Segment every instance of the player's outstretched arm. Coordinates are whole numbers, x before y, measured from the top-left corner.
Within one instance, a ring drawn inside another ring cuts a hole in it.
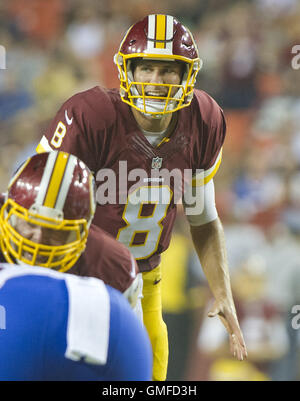
[[[221,222],[218,218],[206,224],[198,226],[191,226],[191,231],[193,242],[204,272],[208,281],[209,286],[215,298],[215,302],[211,310],[208,314],[209,318],[218,315],[225,327],[229,335],[230,349],[233,356],[240,360],[242,360],[247,357],[247,352],[246,347],[237,317],[231,290],[230,280],[227,259],[224,232]]]

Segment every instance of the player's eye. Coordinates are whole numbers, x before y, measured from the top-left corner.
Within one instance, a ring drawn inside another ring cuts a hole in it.
[[[145,72],[151,72],[152,70],[151,66],[145,65],[143,66],[141,66],[141,70]]]
[[[177,69],[173,67],[169,67],[165,68],[165,73],[168,74],[177,74],[179,73]]]

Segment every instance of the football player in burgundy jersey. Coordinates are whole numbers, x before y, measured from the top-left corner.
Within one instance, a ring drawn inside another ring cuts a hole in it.
[[[119,71],[120,89],[107,90],[98,86],[74,95],[64,103],[44,134],[37,148],[37,152],[61,149],[76,155],[88,165],[95,175],[97,187],[97,206],[93,223],[107,231],[128,247],[136,259],[143,276],[143,309],[144,321],[152,342],[154,357],[153,380],[162,380],[166,378],[168,354],[167,332],[161,314],[160,282],[161,278],[160,254],[168,248],[174,222],[179,195],[183,195],[183,203],[190,226],[193,242],[216,302],[209,316],[219,315],[229,334],[231,352],[240,360],[246,357],[247,351],[239,325],[232,296],[225,249],[223,229],[215,207],[213,178],[220,164],[226,128],[223,112],[217,103],[204,91],[194,89],[195,80],[202,63],[192,35],[188,29],[171,15],[150,15],[133,25],[127,32],[114,59]],[[192,183],[192,194],[197,193],[194,202],[187,202],[184,189],[187,182]],[[198,197],[202,199],[202,207],[197,206]],[[186,178],[185,172],[190,172],[191,179]],[[194,204],[194,213],[189,206]]]
[[[88,168],[77,158],[64,152],[56,152],[38,154],[30,158],[23,164],[10,181],[7,195],[1,193],[0,200],[0,261],[32,265],[38,265],[73,274],[99,278],[126,295],[132,306],[136,306],[138,296],[141,291],[141,283],[136,262],[127,248],[97,226],[92,225],[91,221],[95,211],[95,192],[94,179]],[[73,241],[65,245],[67,234]],[[62,242],[63,246],[57,246]]]

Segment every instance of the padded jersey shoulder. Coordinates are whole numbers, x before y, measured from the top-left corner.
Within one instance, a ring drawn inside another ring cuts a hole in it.
[[[212,98],[209,94],[202,90],[196,89],[194,92],[193,107],[198,110],[199,116],[204,124],[209,128],[214,128],[212,127],[218,126],[223,119],[223,111],[219,104]]]
[[[64,103],[63,108],[70,111],[70,115],[73,113],[77,115],[77,119],[87,128],[88,125],[95,127],[100,130],[102,129],[109,128],[114,122],[116,118],[116,113],[114,105],[114,102],[118,101],[119,95],[117,90],[109,90],[99,86],[96,86],[85,91],[77,93],[71,97]]]

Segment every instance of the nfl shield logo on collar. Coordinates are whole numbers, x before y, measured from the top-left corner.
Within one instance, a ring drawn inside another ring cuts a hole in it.
[[[156,157],[152,159],[152,169],[160,169],[162,165],[162,160],[164,160],[160,157]]]

